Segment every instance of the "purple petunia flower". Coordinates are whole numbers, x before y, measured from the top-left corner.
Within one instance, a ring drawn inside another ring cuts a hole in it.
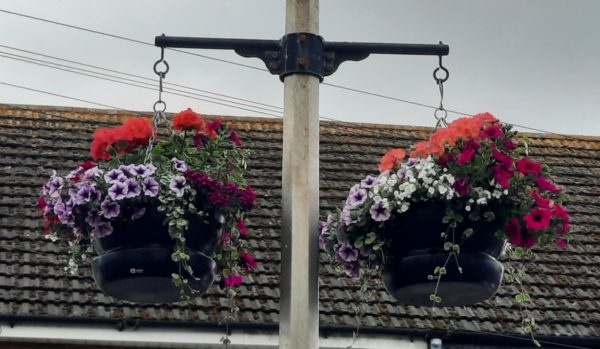
[[[100,217],[97,211],[94,210],[89,212],[85,220],[88,225],[92,227],[96,227],[97,226],[102,222]]]
[[[183,196],[185,187],[186,181],[185,177],[181,176],[176,176],[172,178],[170,182],[169,187],[173,192],[175,192],[176,196],[179,197]]]
[[[363,204],[366,201],[367,197],[367,191],[364,189],[356,189],[355,191],[350,194],[346,201],[346,205],[350,208],[356,208]]]
[[[136,220],[140,218],[145,214],[146,210],[144,207],[139,207],[141,208],[135,208],[131,216],[132,221],[133,220]]]
[[[370,211],[369,211],[373,220],[378,222],[385,221],[389,219],[391,215],[391,210],[388,208],[384,207],[382,203],[380,202],[373,205],[372,204]]]
[[[370,188],[374,186],[377,182],[377,177],[372,176],[368,175],[365,179],[361,180],[360,187],[363,188]]]
[[[76,205],[79,205],[90,202],[99,201],[101,198],[101,194],[99,190],[89,182],[82,182],[76,194],[71,196],[71,197]]]
[[[108,200],[105,199],[101,204],[102,214],[106,219],[115,218],[119,216],[120,212],[120,205],[116,202]]]
[[[158,194],[159,189],[159,185],[157,181],[152,177],[146,177],[143,182],[143,186],[144,194],[145,195],[149,197],[156,197]]]
[[[177,171],[184,172],[188,171],[188,167],[187,166],[183,160],[180,160],[174,157],[174,158],[171,159],[171,161],[173,168],[177,170]]]
[[[350,277],[357,277],[359,274],[359,266],[356,264],[346,264],[344,267],[344,271],[347,276]]]
[[[124,175],[128,176],[132,176],[135,174],[134,171],[134,165],[121,165],[117,168],[122,171]]]
[[[340,215],[340,217],[342,221],[346,226],[350,226],[352,224],[357,223],[357,220],[355,219],[353,220],[351,216],[351,211],[348,207],[344,207]]]
[[[48,182],[47,184],[48,190],[48,195],[52,197],[56,197],[60,196],[60,190],[63,188],[64,180],[62,177],[53,176]]]
[[[139,165],[133,166],[133,170],[132,171],[134,174],[143,178],[150,176],[156,172],[156,167],[152,164],[145,165],[141,164]]]
[[[128,189],[127,192],[126,197],[129,198],[137,197],[141,193],[141,189],[139,184],[138,184],[137,180],[133,179],[129,179],[126,183]]]
[[[92,228],[91,234],[99,238],[101,238],[109,235],[113,233],[113,228],[110,222],[103,222],[99,224],[93,229]]]
[[[111,199],[117,201],[125,198],[128,192],[128,186],[124,183],[117,181],[108,189],[109,197],[110,195]]]
[[[98,177],[101,177],[103,171],[101,170],[96,166],[89,169],[84,172],[84,179],[87,180],[91,180]]]
[[[117,169],[114,169],[108,172],[104,175],[104,179],[107,183],[111,183],[111,184],[118,181],[122,178],[126,178],[126,177],[121,170]]]
[[[359,251],[354,248],[353,246],[348,243],[345,243],[340,246],[338,251],[338,255],[342,261],[347,262],[349,262],[356,261],[358,257]]]

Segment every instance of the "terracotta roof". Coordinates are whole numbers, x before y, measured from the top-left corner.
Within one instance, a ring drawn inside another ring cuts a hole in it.
[[[227,302],[214,285],[206,295],[191,302],[157,306],[140,306],[114,300],[97,290],[87,268],[73,276],[65,274],[65,245],[44,240],[41,234],[42,226],[37,211],[38,191],[53,169],[65,174],[87,156],[92,130],[103,124],[116,124],[127,113],[75,108],[18,106],[0,105],[0,295],[0,318],[27,316],[70,319],[136,319],[152,321],[214,323],[224,314]],[[598,275],[600,260],[600,138],[529,134],[531,156],[545,162],[552,167],[555,180],[567,189],[573,224],[573,240],[566,252],[552,247],[539,252],[536,257],[541,263],[532,268],[530,286],[537,307],[532,311],[539,321],[538,333],[542,335],[600,337],[600,281]],[[278,321],[278,291],[281,216],[280,201],[282,124],[280,119],[223,117],[233,123],[245,144],[254,151],[248,170],[249,181],[258,193],[257,207],[250,214],[253,247],[259,264],[258,271],[242,289],[238,302],[240,308],[239,321],[242,325],[275,325]],[[333,209],[345,199],[348,188],[368,174],[375,172],[378,157],[391,147],[406,147],[429,134],[428,128],[362,124],[347,124],[324,122],[321,126],[321,214]],[[432,328],[516,334],[520,319],[519,309],[513,299],[517,289],[504,286],[496,297],[484,303],[469,307],[440,308],[432,317],[428,308],[399,305],[382,290],[377,290],[375,301],[362,305],[365,315],[362,323],[370,329],[427,330]],[[354,326],[354,304],[358,298],[358,285],[349,279],[337,277],[329,266],[322,264],[320,271],[320,320],[322,326]]]

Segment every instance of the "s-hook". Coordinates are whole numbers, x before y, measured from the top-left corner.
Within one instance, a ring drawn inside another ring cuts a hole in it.
[[[161,121],[164,121],[168,128],[168,124],[165,112],[167,107],[165,102],[162,100],[163,84],[163,78],[164,80],[169,69],[169,65],[164,58],[164,47],[161,47],[160,59],[154,63],[153,68],[154,73],[159,76],[159,89],[158,100],[154,103],[153,108],[154,113],[152,120],[154,128],[154,132],[151,134],[145,156],[145,164],[151,161],[151,153],[153,146],[153,144],[156,138]],[[163,63],[163,67],[159,67],[161,63]]]
[[[442,54],[439,57],[439,65],[433,72],[433,76],[435,81],[439,88],[440,96],[440,102],[438,108],[434,112],[434,116],[436,120],[436,124],[435,129],[447,126],[446,118],[448,113],[446,109],[444,108],[443,103],[444,92],[443,83],[448,80],[449,76],[449,71],[443,66],[442,61]],[[442,42],[439,43],[442,44]]]

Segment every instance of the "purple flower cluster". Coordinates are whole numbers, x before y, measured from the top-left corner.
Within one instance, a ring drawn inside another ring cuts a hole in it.
[[[93,163],[90,165],[80,167],[64,178],[58,176],[54,174],[42,188],[43,202],[42,213],[46,221],[63,224],[73,229],[73,233],[77,235],[91,234],[92,236],[101,237],[111,234],[113,230],[110,220],[120,217],[123,213],[123,201],[128,199],[139,200],[142,196],[151,197],[157,197],[159,190],[159,184],[155,178],[151,177],[157,169],[153,164],[122,165],[105,173]],[[134,208],[131,219],[140,219],[145,213],[145,208]],[[107,188],[105,193],[101,188]]]

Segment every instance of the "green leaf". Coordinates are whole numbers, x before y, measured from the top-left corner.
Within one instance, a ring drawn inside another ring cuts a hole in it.
[[[463,232],[463,236],[466,238],[468,238],[472,236],[474,232],[472,228],[468,228]]]
[[[373,243],[376,239],[377,237],[375,233],[373,232],[369,232],[371,233],[368,233],[365,240],[365,244],[369,245]]]
[[[452,247],[453,252],[458,253],[460,253],[460,246],[458,244],[454,244]]]
[[[485,219],[489,222],[493,221],[495,218],[495,214],[491,211],[486,211],[483,215]]]
[[[360,238],[358,238],[354,243],[354,247],[356,248],[360,248],[364,246],[364,242],[362,237]]]
[[[445,251],[449,251],[452,248],[453,244],[452,242],[445,242],[444,245],[444,249]]]

